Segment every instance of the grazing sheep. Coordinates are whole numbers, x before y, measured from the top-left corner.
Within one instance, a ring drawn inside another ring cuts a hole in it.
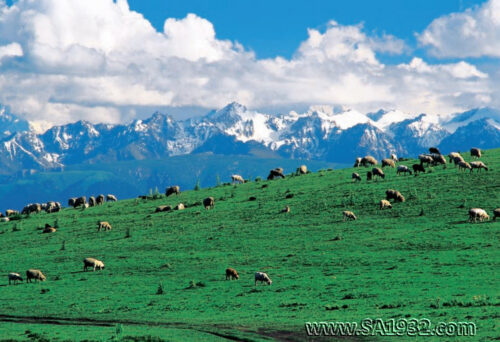
[[[117,197],[116,196],[112,194],[108,194],[106,197],[106,201],[109,202],[115,202],[117,201]]]
[[[449,161],[450,163],[454,161],[455,157],[460,157],[461,159],[461,157],[460,153],[456,152],[452,152],[448,154]]]
[[[482,169],[486,169],[484,170],[488,171],[488,167],[481,161],[473,161],[475,162],[471,162],[470,165],[472,167],[471,172],[473,169],[477,169],[479,173],[481,170]]]
[[[80,206],[85,206],[86,203],[87,205],[86,196],[82,196],[78,198],[77,198],[73,206],[75,208],[79,207]]]
[[[245,181],[241,175],[233,174],[235,175],[231,175],[232,183],[235,184],[237,182],[241,184],[246,182]]]
[[[433,160],[433,165],[443,164],[441,165],[447,164],[446,159],[443,155],[439,154],[433,154],[431,156]]]
[[[0,222],[9,222],[10,220],[10,218],[8,217],[0,217]]]
[[[70,198],[68,201],[68,206],[70,207],[74,207],[75,203],[77,199],[78,198]]]
[[[471,157],[480,158],[481,158],[481,150],[478,148],[471,148],[470,152],[471,156]]]
[[[86,272],[88,267],[93,268],[93,271],[100,270],[104,269],[105,267],[104,263],[102,261],[92,258],[85,258],[83,261],[84,264],[83,271]]]
[[[163,206],[158,206],[155,211],[156,212],[165,212],[173,210],[171,209],[173,208],[169,205],[161,205]]]
[[[99,221],[97,222],[98,228],[98,232],[102,230],[106,230],[107,231],[112,229],[112,227],[109,222],[105,221]]]
[[[46,279],[45,275],[39,270],[35,269],[30,269],[26,271],[26,274],[27,282],[31,282],[32,279],[36,280],[35,281],[36,283],[39,279],[41,281],[45,281]]]
[[[357,157],[354,164],[354,167],[359,167],[361,164],[362,158],[358,157]]]
[[[364,166],[365,167],[369,165],[377,165],[378,163],[378,162],[374,157],[370,156],[366,156],[364,157],[363,157],[360,164]]]
[[[290,212],[290,208],[291,207],[287,206],[285,208],[281,210],[281,213],[289,213]]]
[[[417,172],[421,172],[425,173],[426,172],[423,166],[424,165],[418,164],[414,164],[413,163],[412,168],[416,176],[419,173]]]
[[[388,189],[386,192],[386,200],[390,200],[393,199],[397,202],[405,202],[405,198],[404,197],[399,191],[391,189]]]
[[[383,171],[381,170],[383,169],[377,168],[373,168],[372,171],[373,178],[375,178],[375,176],[380,177],[383,179],[385,178],[385,175]]]
[[[384,208],[388,208],[392,209],[392,205],[388,200],[382,199],[380,202],[380,210],[382,210]]]
[[[231,280],[235,279],[238,280],[239,278],[238,272],[235,269],[231,268],[227,268],[225,272],[226,274],[226,280]]]
[[[267,180],[274,180],[276,177],[285,178],[285,175],[283,173],[283,169],[281,168],[275,168],[277,169],[270,170],[270,172],[267,178]]]
[[[438,148],[434,147],[430,147],[429,150],[430,153],[433,154],[441,155],[441,154]]]
[[[368,171],[367,174],[367,181],[370,181],[372,179],[372,175],[373,176],[371,171]]]
[[[394,160],[387,158],[383,159],[382,160],[382,168],[386,166],[388,166],[394,168],[395,168],[395,164]]]
[[[22,211],[22,214],[26,214],[28,215],[32,213],[40,213],[42,210],[41,204],[37,203],[33,203],[35,204],[29,204],[24,207]]]
[[[469,210],[469,221],[472,222],[477,222],[477,218],[481,222],[485,220],[489,220],[489,216],[486,212],[486,211],[480,208],[473,208]]]
[[[59,212],[62,208],[59,202],[50,201],[46,203],[46,206],[45,211],[48,213],[52,213]]]
[[[406,176],[406,173],[410,173],[408,174],[412,175],[412,171],[410,170],[408,166],[404,165],[398,165],[397,170],[397,175],[402,174],[400,173],[404,173]]]
[[[256,272],[255,275],[255,286],[257,286],[257,282],[265,282],[269,285],[273,284],[270,278],[266,273],[262,272]]]
[[[45,226],[42,232],[43,233],[53,233],[57,231],[56,228],[52,227],[48,224],[45,224]]]
[[[346,219],[353,220],[357,220],[357,218],[353,212],[351,211],[343,211],[343,220],[345,223]]]
[[[396,154],[392,153],[390,156],[393,161],[397,162],[398,160],[398,158]]]
[[[14,210],[10,209],[7,209],[5,213],[6,213],[5,216],[10,217],[8,216],[19,215],[19,211]]]
[[[19,275],[21,274],[11,272],[11,273],[8,274],[9,285],[11,285],[11,281],[13,281],[15,286],[17,281],[23,281],[23,278]]]
[[[353,181],[360,181],[362,180],[360,175],[357,173],[352,173],[352,177],[351,177]]]
[[[297,170],[299,174],[307,174],[308,170],[306,165],[301,165]]]
[[[183,210],[185,209],[185,205],[182,203],[177,204],[174,208],[174,210]]]
[[[456,167],[460,162],[465,162],[465,161],[462,156],[457,156],[455,157],[454,157],[453,161]]]
[[[166,191],[166,195],[167,197],[173,194],[177,194],[176,195],[180,194],[180,187],[176,185],[177,186],[172,186],[167,188]]]
[[[498,208],[494,210],[493,215],[494,215],[493,220],[496,221],[496,218],[499,217],[500,217],[500,208]]]
[[[105,197],[103,196],[105,195],[101,194],[96,198],[96,205],[102,205],[104,202]]]
[[[203,200],[203,204],[205,209],[213,209],[215,205],[215,199],[212,197],[208,197]]]
[[[89,206],[92,207],[96,206],[96,200],[94,196],[90,196],[89,199]]]
[[[423,165],[425,163],[429,164],[428,165],[433,163],[433,159],[432,156],[422,154],[418,156],[418,158],[420,161],[420,165]]]
[[[460,171],[468,169],[468,171],[469,169],[471,173],[472,172],[472,168],[470,164],[469,163],[464,161],[460,161],[458,164],[459,168]]]

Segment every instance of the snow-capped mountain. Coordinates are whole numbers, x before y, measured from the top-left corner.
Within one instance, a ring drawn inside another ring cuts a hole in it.
[[[271,115],[248,109],[239,103],[231,103],[221,109],[212,111],[201,118],[178,121],[171,117],[157,112],[145,120],[136,120],[127,125],[92,124],[84,121],[53,127],[41,134],[27,130],[27,123],[5,112],[0,112],[0,174],[8,174],[27,169],[59,169],[69,165],[86,163],[93,164],[104,161],[153,159],[195,153],[207,152],[230,155],[256,155],[262,157],[282,157],[296,159],[309,159],[338,162],[351,162],[355,157],[370,154],[379,159],[395,153],[401,156],[414,156],[425,151],[431,146],[439,146],[444,151],[464,149],[474,146],[488,148],[500,146],[500,111],[484,108],[454,114],[441,120],[436,116],[421,114],[416,115],[395,110],[383,110],[365,114],[348,108],[324,106],[313,106],[304,113],[291,112],[279,115]]]
[[[21,131],[25,131],[29,130],[29,123],[10,113],[8,108],[0,105],[0,139],[4,138],[11,135],[16,132]]]

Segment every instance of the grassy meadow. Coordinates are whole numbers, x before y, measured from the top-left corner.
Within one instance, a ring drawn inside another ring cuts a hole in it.
[[[468,209],[474,207],[484,208],[493,218],[493,209],[500,207],[500,149],[486,151],[481,160],[491,168],[488,172],[460,172],[452,165],[434,167],[417,176],[397,176],[395,169],[385,168],[386,179],[366,182],[366,168],[358,168],[364,180],[356,184],[350,179],[354,169],[326,170],[272,181],[260,180],[234,186],[230,185],[184,191],[180,195],[152,200],[128,199],[84,210],[68,208],[53,214],[39,213],[20,220],[0,224],[0,273],[5,275],[0,282],[0,340],[76,341],[214,341],[305,340],[304,323],[310,321],[360,321],[365,318],[429,318],[432,322],[471,321],[477,325],[477,337],[461,339],[489,341],[499,336],[500,270],[500,222],[468,223]],[[40,268],[48,278],[44,283],[8,285],[7,273],[18,272],[24,277],[28,268]],[[378,204],[387,189],[398,189],[406,198],[406,202],[393,204],[393,209],[379,210]],[[84,257],[93,257],[103,261],[107,267],[102,271],[82,272]],[[182,211],[155,213],[156,206],[182,203],[188,207]],[[273,285],[254,285],[255,271],[267,272]],[[225,281],[226,267],[234,267],[240,273],[240,280]],[[209,195],[215,197],[215,209],[206,211],[200,202]],[[342,210],[352,210],[358,217],[357,221],[342,222]],[[113,230],[97,232],[97,220],[110,221]],[[59,228],[54,234],[43,234],[39,228],[56,222]],[[387,337],[357,338],[344,338],[353,341],[387,340]],[[290,213],[279,212],[287,205],[292,209]],[[415,160],[400,163],[411,167]],[[463,157],[470,162],[469,152]],[[296,170],[285,170],[286,175]]]

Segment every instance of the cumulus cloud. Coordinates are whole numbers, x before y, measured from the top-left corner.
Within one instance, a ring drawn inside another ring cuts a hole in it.
[[[423,45],[429,47],[431,53],[436,56],[441,57],[458,57],[458,58],[487,56],[494,57],[500,57],[500,0],[489,0],[483,4],[459,13],[454,13],[435,19],[418,37],[419,42]]]
[[[192,13],[181,19],[166,18],[162,32],[157,31],[141,14],[131,11],[126,0],[37,0],[19,0],[10,6],[0,0],[0,102],[11,107],[13,111],[42,126],[48,123],[59,124],[82,119],[98,122],[122,122],[134,117],[140,108],[196,106],[215,109],[235,100],[252,107],[293,107],[298,104],[318,104],[348,105],[361,110],[375,110],[381,107],[390,107],[415,112],[444,113],[482,105],[497,105],[497,75],[489,75],[474,65],[463,61],[445,64],[429,64],[419,57],[399,65],[383,64],[378,54],[400,54],[409,50],[403,41],[386,33],[380,36],[366,33],[362,25],[341,25],[332,20],[323,31],[309,29],[307,39],[300,44],[292,58],[257,59],[254,53],[235,42],[218,39],[212,23]]]

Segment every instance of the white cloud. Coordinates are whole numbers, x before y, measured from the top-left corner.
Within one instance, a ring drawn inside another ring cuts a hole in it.
[[[368,35],[361,25],[345,26],[331,21],[324,31],[309,29],[307,39],[302,42],[292,58],[257,59],[253,53],[234,42],[217,39],[213,24],[191,13],[182,19],[166,19],[163,32],[157,32],[142,15],[130,10],[126,0],[64,0],[19,0],[10,7],[0,0],[0,101],[28,119],[42,123],[50,122],[59,124],[82,119],[98,122],[119,122],[131,119],[142,108],[195,106],[215,108],[236,100],[252,107],[292,107],[296,105],[324,104],[345,105],[361,110],[375,110],[381,107],[398,108],[412,112],[444,113],[482,105],[498,105],[498,75],[490,75],[467,62],[432,65],[417,57],[402,65],[389,65],[380,61],[378,54],[400,54],[408,50],[403,41],[391,35]]]
[[[459,13],[454,13],[435,19],[422,33],[418,35],[418,39],[421,44],[429,47],[432,54],[439,57],[458,57],[458,58],[487,56],[494,57],[500,57],[500,0],[489,0],[483,4]]]

